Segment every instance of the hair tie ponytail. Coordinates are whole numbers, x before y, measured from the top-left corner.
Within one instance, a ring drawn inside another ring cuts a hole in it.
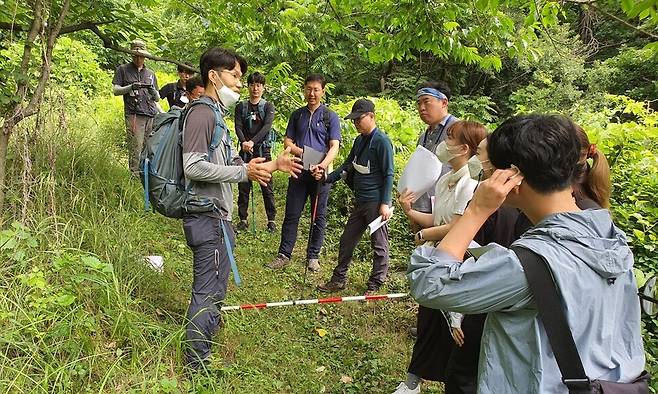
[[[591,158],[593,159],[598,154],[596,144],[590,144],[589,147],[587,154],[587,159]]]

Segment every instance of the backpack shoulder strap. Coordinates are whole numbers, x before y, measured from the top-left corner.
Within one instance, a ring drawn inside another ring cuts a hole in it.
[[[544,257],[524,247],[514,246],[510,249],[518,256],[535,302],[537,306],[539,317],[543,324],[562,376],[562,381],[569,389],[570,393],[583,392],[589,392],[590,381],[586,374],[565,315],[557,288],[547,263]]]
[[[331,111],[325,104],[323,112],[323,122],[328,133],[330,126],[330,111]]]
[[[331,139],[330,136],[330,128],[331,122],[330,115],[332,111],[325,105],[324,104],[323,115],[323,122],[325,126],[326,132],[326,139],[327,149],[329,149],[329,143]]]
[[[213,110],[215,117],[215,129],[208,148],[208,160],[212,161],[214,154],[214,152],[217,148],[224,134],[228,129],[223,121],[222,116],[216,104],[206,97],[202,97],[201,99],[195,101],[188,107],[188,111],[196,105],[204,104],[208,106]]]
[[[240,107],[241,119],[242,117],[243,122],[248,119],[249,114],[248,113],[248,101],[246,100],[239,103]]]
[[[265,99],[261,99],[258,105],[258,110],[261,121],[264,121],[266,113],[265,108],[267,104],[267,102]]]

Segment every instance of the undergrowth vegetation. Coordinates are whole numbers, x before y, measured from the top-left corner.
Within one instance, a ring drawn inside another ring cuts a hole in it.
[[[415,303],[409,300],[282,308],[226,313],[214,349],[213,374],[188,376],[183,369],[184,321],[192,279],[191,256],[179,222],[144,210],[142,186],[128,174],[121,99],[107,96],[111,76],[88,59],[96,56],[75,40],[60,41],[53,81],[39,115],[18,126],[9,151],[5,208],[0,219],[0,392],[76,392],[379,393],[392,391],[405,374],[413,343],[406,333],[415,323]],[[561,112],[572,116],[605,152],[611,165],[614,188],[610,207],[617,225],[626,232],[633,250],[640,280],[658,270],[658,116],[648,103],[594,89],[604,75],[625,75],[621,65],[637,64],[632,50],[616,59],[595,63],[596,74],[583,70],[583,61],[523,65],[529,82],[515,90],[506,104],[485,95],[457,95],[450,106],[458,117],[480,120],[493,129],[500,120],[501,108],[513,107],[515,111]],[[309,222],[308,208],[302,218],[292,265],[277,273],[262,267],[275,256],[280,234],[267,234],[260,190],[255,191],[258,231],[239,234],[236,256],[245,284],[239,289],[231,281],[226,301],[228,305],[319,297],[314,286],[328,280],[337,258],[338,241],[352,202],[352,192],[340,181],[330,195],[327,236],[321,257],[322,271],[304,280],[303,257]],[[423,126],[412,103],[383,96],[375,98],[379,127],[390,135],[395,149],[396,179],[403,168]],[[267,97],[277,104],[276,129],[283,132],[290,111],[300,104],[299,88],[301,81],[288,64],[282,63],[267,71],[270,90]],[[407,221],[399,208],[390,223],[391,275],[382,292],[407,292],[404,274],[413,243]],[[365,237],[355,252],[348,288],[341,295],[362,294],[370,269],[370,245]],[[648,370],[658,377],[658,343],[656,318],[642,317]],[[357,132],[350,123],[342,123],[343,143],[336,165],[346,157]],[[274,184],[281,225],[287,179],[277,174]],[[332,98],[331,106],[341,117],[348,113],[355,98]],[[614,93],[635,92],[622,77],[607,82]],[[146,264],[143,256],[164,256],[164,272],[159,273]],[[158,69],[161,85],[176,78]],[[442,393],[441,385],[423,386],[426,392]],[[18,49],[11,46],[0,53],[10,59]],[[642,91],[642,98],[652,93],[650,85]],[[547,44],[546,57],[555,48]],[[403,84],[412,87],[411,76]]]

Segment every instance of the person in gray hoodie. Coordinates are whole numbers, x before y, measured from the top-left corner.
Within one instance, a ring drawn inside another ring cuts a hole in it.
[[[478,369],[478,393],[567,393],[569,388],[564,384],[543,326],[537,314],[537,308],[518,257],[513,251],[496,244],[487,245],[487,251],[476,260],[471,258],[461,262],[468,245],[487,218],[503,204],[521,209],[535,226],[511,245],[526,248],[542,256],[547,262],[561,296],[567,321],[588,378],[626,383],[635,380],[644,370],[645,358],[640,328],[640,313],[633,267],[633,256],[623,232],[615,226],[607,210],[599,209],[580,210],[572,197],[572,183],[579,175],[580,146],[575,125],[567,118],[555,115],[525,115],[511,118],[496,129],[487,142],[489,158],[496,170],[490,178],[480,184],[464,214],[436,248],[420,247],[412,255],[408,273],[412,295],[423,306],[469,314],[488,313],[484,329]]]

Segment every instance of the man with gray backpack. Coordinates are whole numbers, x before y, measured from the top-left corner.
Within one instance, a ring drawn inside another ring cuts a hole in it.
[[[212,338],[220,324],[220,307],[226,293],[230,268],[237,284],[241,283],[232,253],[235,241],[231,218],[233,207],[233,193],[231,184],[252,180],[265,184],[270,181],[272,172],[277,170],[288,173],[294,177],[301,172],[302,166],[294,162],[287,149],[276,160],[265,163],[263,158],[256,158],[245,164],[235,153],[223,117],[238,100],[242,74],[247,68],[247,60],[229,50],[214,47],[207,50],[200,59],[201,77],[205,86],[205,95],[192,103],[183,111],[164,114],[142,154],[142,174],[145,190],[145,201],[152,204],[155,210],[168,217],[182,218],[186,240],[193,253],[193,280],[186,332],[187,346],[186,355],[188,366],[193,370],[205,369],[209,363]]]
[[[266,162],[271,161],[271,149],[276,137],[276,133],[272,128],[275,112],[274,105],[262,98],[265,88],[265,76],[258,71],[249,75],[247,79],[249,99],[239,103],[235,109],[235,131],[240,143],[240,157],[245,161],[254,158],[262,157]],[[252,190],[252,181],[238,183],[238,213],[240,220],[236,230],[241,231],[248,229],[247,221],[249,201]],[[272,232],[276,231],[275,221],[276,209],[271,181],[261,187],[267,218],[267,231]],[[252,221],[256,220],[252,216]]]

